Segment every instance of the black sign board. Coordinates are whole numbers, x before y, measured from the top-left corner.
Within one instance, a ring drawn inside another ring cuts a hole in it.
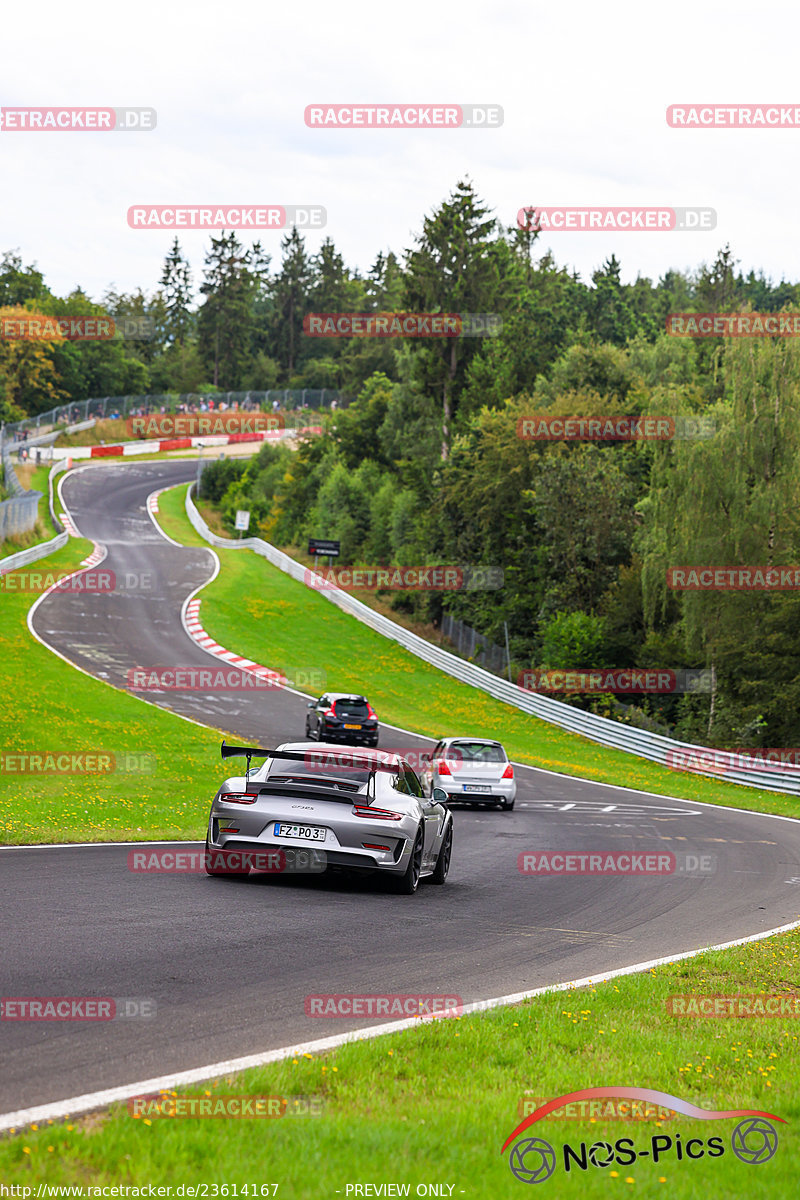
[[[308,554],[311,556],[325,556],[338,557],[340,554],[340,541],[313,539],[309,539],[308,548]]]

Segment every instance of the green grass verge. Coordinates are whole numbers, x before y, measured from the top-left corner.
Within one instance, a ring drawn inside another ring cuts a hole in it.
[[[434,1023],[314,1056],[308,1055],[179,1091],[182,1096],[262,1095],[320,1097],[321,1115],[267,1120],[134,1118],[122,1104],[105,1113],[29,1129],[0,1140],[0,1179],[35,1188],[40,1182],[85,1185],[278,1184],[278,1198],[346,1197],[347,1184],[408,1184],[413,1197],[419,1184],[453,1184],[452,1197],[485,1198],[525,1195],[499,1148],[522,1118],[520,1108],[527,1096],[554,1098],[586,1087],[619,1085],[654,1088],[710,1109],[758,1109],[780,1116],[777,1154],[763,1165],[746,1165],[732,1154],[730,1138],[737,1120],[543,1120],[521,1136],[545,1138],[556,1150],[556,1172],[541,1188],[541,1196],[603,1197],[628,1194],[686,1199],[704,1195],[783,1198],[796,1195],[800,1101],[795,1081],[798,1050],[797,1022],[790,1019],[677,1019],[667,1015],[666,998],[683,993],[787,993],[800,965],[799,931],[571,992],[538,997],[522,1005]],[[633,1164],[564,1172],[561,1146],[631,1137],[636,1150],[650,1149],[652,1135],[673,1137],[673,1147],[656,1165],[649,1156]],[[677,1133],[682,1139],[720,1137],[726,1150],[721,1157],[677,1160]],[[337,1022],[320,1020],[320,1037],[335,1030]]]
[[[222,568],[216,580],[202,592],[201,620],[208,633],[224,647],[284,673],[290,680],[323,670],[326,677],[318,690],[353,690],[367,694],[383,721],[435,738],[453,734],[500,738],[512,759],[568,775],[678,797],[793,816],[800,812],[798,798],[676,772],[561,730],[445,675],[342,611],[318,593],[291,578],[248,550],[218,550]],[[190,524],[184,510],[186,485],[161,495],[159,521],[171,538],[188,545],[207,545]],[[392,745],[392,730],[383,730],[383,746]]]
[[[101,753],[113,756],[115,770],[102,774],[42,775],[9,771],[5,759],[0,770],[0,842],[7,844],[88,841],[203,838],[209,803],[220,779],[219,733],[197,726],[75,670],[31,637],[25,621],[36,596],[3,590],[0,594],[0,690],[8,702],[0,706],[0,743],[4,754]],[[91,550],[91,542],[71,540],[66,548],[34,565],[41,574],[75,569]]]

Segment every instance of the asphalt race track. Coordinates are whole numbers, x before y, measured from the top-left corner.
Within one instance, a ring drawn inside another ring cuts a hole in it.
[[[419,993],[459,996],[466,1002],[564,981],[765,931],[796,919],[800,897],[800,823],[672,800],[521,768],[515,812],[455,809],[455,845],[450,879],[444,888],[422,884],[415,898],[390,895],[376,883],[329,878],[225,880],[198,874],[134,874],[127,869],[128,846],[0,849],[0,890],[4,923],[3,995],[10,996],[94,996],[155,999],[157,1012],[149,1021],[0,1023],[0,1113],[359,1028],[374,1021],[307,1018],[303,998],[315,993]],[[145,509],[150,492],[194,477],[194,462],[96,466],[67,476],[62,493],[80,533],[108,547],[104,566],[124,579],[126,572],[152,571],[153,589],[101,595],[48,595],[33,616],[37,635],[71,662],[122,688],[130,667],[209,666],[212,660],[186,636],[179,618],[183,600],[214,573],[213,555],[200,548],[176,548],[158,534]],[[262,745],[304,737],[305,699],[286,690],[233,695],[177,693],[152,697],[155,703]],[[516,869],[519,851],[565,850],[650,851],[657,849],[717,856],[714,874],[655,878],[527,877]],[[423,747],[431,742],[385,729],[381,745]]]

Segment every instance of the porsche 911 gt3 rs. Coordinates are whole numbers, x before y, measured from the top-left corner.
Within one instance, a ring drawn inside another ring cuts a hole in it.
[[[349,752],[343,764],[341,748],[317,743],[286,743],[273,750],[255,747],[223,745],[222,759],[240,755],[248,760],[245,774],[225,779],[212,802],[206,842],[206,871],[211,875],[247,874],[255,872],[314,871],[332,868],[379,872],[393,881],[400,892],[413,895],[421,878],[443,885],[449,871],[453,838],[453,818],[446,806],[446,794],[436,787],[428,799],[416,774],[400,755],[367,749]],[[265,757],[262,767],[250,770],[252,757]]]

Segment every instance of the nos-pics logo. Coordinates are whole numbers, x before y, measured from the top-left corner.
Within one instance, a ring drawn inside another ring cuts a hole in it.
[[[611,1142],[599,1140],[591,1144],[580,1142],[577,1146],[565,1142],[558,1151],[551,1143],[540,1137],[529,1137],[515,1143],[509,1157],[510,1170],[520,1182],[531,1184],[544,1182],[553,1175],[560,1161],[565,1173],[609,1167],[613,1165],[630,1166],[639,1159],[651,1159],[654,1164],[668,1158],[680,1161],[722,1157],[728,1149],[722,1136],[682,1138],[680,1133],[672,1135],[660,1133],[651,1136],[643,1148],[638,1149],[632,1138],[624,1137]],[[705,1121],[714,1121],[741,1118],[730,1135],[730,1149],[737,1158],[748,1165],[760,1165],[769,1161],[777,1151],[778,1135],[771,1121],[784,1123],[784,1119],[760,1110],[706,1110],[672,1095],[651,1089],[627,1087],[601,1087],[585,1089],[561,1096],[544,1104],[523,1120],[504,1142],[501,1153],[536,1122],[566,1104],[580,1100],[621,1097],[658,1104],[689,1117]]]

